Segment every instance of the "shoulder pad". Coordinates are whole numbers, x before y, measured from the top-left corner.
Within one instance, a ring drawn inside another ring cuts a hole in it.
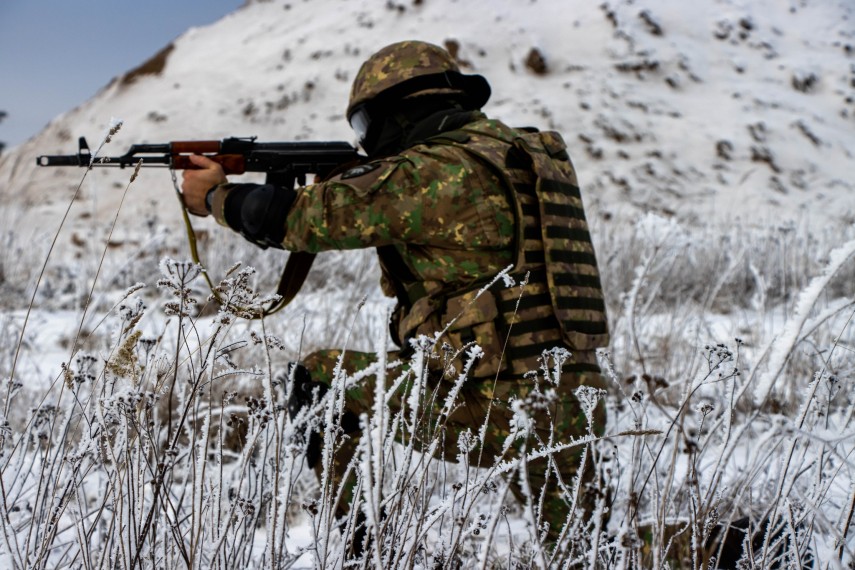
[[[545,153],[553,159],[561,161],[569,161],[569,156],[563,139],[559,133],[552,131],[547,132],[527,133],[515,138],[514,145],[529,154],[533,152],[538,152]]]
[[[549,131],[541,133],[541,139],[545,148],[549,155],[558,160],[567,160],[568,156],[565,143],[562,136],[558,132],[552,131]]]

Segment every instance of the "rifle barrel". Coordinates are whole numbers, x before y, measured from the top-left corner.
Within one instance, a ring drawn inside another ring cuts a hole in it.
[[[85,166],[80,163],[80,157],[77,155],[42,155],[37,157],[36,161],[38,166]]]
[[[135,166],[138,162],[142,161],[144,166],[160,166],[165,167],[170,165],[170,156],[139,156],[125,155],[117,157],[95,157],[94,161],[91,161],[91,166],[103,166],[123,168]],[[90,158],[87,156],[82,157],[79,155],[41,155],[36,158],[36,162],[38,166],[69,166],[90,167]]]
[[[35,158],[38,166],[120,167],[132,167],[141,161],[143,166],[171,167],[177,169],[196,168],[189,160],[189,154],[202,154],[220,163],[228,174],[240,174],[247,171],[274,173],[281,172],[326,174],[340,165],[359,160],[358,150],[348,143],[340,141],[258,142],[253,139],[231,137],[220,141],[177,141],[168,143],[134,144],[121,156],[95,156],[94,161],[84,138],[79,141],[80,151],[75,155],[42,155]]]

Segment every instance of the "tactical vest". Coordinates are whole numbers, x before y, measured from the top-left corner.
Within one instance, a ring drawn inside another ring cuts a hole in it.
[[[516,219],[515,263],[510,275],[516,285],[508,287],[502,278],[483,291],[487,281],[470,284],[463,289],[445,290],[436,283],[426,283],[407,277],[400,278],[403,261],[393,247],[378,248],[384,273],[394,284],[399,302],[399,312],[393,319],[393,334],[405,349],[413,336],[444,331],[437,346],[446,346],[446,361],[460,361],[467,347],[476,342],[484,353],[471,375],[477,378],[493,377],[501,372],[501,378],[518,378],[540,367],[539,359],[544,351],[563,345],[581,356],[565,364],[564,372],[600,372],[591,350],[608,345],[609,340],[604,300],[594,251],[574,170],[561,136],[554,132],[529,132],[511,129],[495,121],[489,121],[489,128],[479,128],[481,122],[428,139],[427,144],[450,144],[462,149],[487,165],[504,180]]]

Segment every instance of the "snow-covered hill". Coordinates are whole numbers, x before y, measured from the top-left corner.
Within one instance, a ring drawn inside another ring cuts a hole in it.
[[[130,143],[256,135],[261,140],[354,139],[344,117],[350,83],[363,58],[392,41],[415,38],[443,44],[454,50],[466,71],[484,74],[494,86],[487,112],[512,124],[561,130],[569,143],[592,216],[602,223],[630,223],[640,211],[653,211],[695,222],[708,220],[762,224],[791,219],[816,227],[855,220],[855,185],[851,167],[855,145],[855,5],[845,0],[632,0],[600,2],[585,0],[311,0],[253,1],[209,27],[190,29],[142,66],[113,81],[83,105],[56,118],[43,132],[0,158],[0,195],[8,208],[19,205],[40,224],[58,219],[82,173],[75,169],[45,169],[34,166],[37,154],[75,153],[77,136],[86,136],[92,144],[102,137],[111,117],[121,118],[125,125],[103,153],[120,155]],[[89,174],[83,196],[94,204],[76,220],[90,225],[93,216],[111,218],[130,173],[102,170]],[[165,218],[177,220],[168,172],[148,170],[135,182],[127,210],[158,200]]]
[[[188,273],[187,252],[169,171],[146,168],[131,186],[108,244],[102,238],[114,220],[131,172],[98,168],[88,173],[47,265],[43,254],[67,209],[84,169],[36,167],[36,155],[76,153],[78,135],[97,145],[115,116],[125,122],[102,153],[122,154],[131,143],[250,136],[265,140],[355,140],[344,118],[350,83],[364,58],[389,42],[415,38],[447,45],[467,71],[487,76],[495,94],[485,110],[511,124],[561,130],[570,146],[589,211],[610,318],[606,437],[583,452],[610,491],[608,540],[590,537],[571,517],[567,543],[594,563],[597,551],[614,565],[644,566],[638,525],[654,529],[648,549],[654,560],[673,546],[664,528],[680,529],[686,549],[714,526],[755,512],[781,521],[789,557],[809,543],[817,560],[851,567],[855,541],[850,523],[853,500],[852,305],[855,205],[852,155],[855,150],[855,3],[851,0],[251,0],[212,26],[189,30],[139,68],[117,78],[84,104],[58,117],[40,134],[0,157],[0,374],[0,454],[4,499],[0,504],[0,567],[65,566],[109,560],[128,566],[158,560],[166,567],[330,566],[344,546],[324,516],[336,487],[301,487],[300,433],[285,415],[277,375],[318,347],[383,353],[390,301],[380,295],[373,252],[321,255],[299,298],[274,318],[248,323],[207,307],[195,318],[172,317],[176,291],[188,308]],[[470,462],[451,468],[396,453],[389,427],[420,435],[422,416],[407,395],[407,417],[395,417],[391,408],[362,419],[366,434],[356,459],[370,526],[385,512],[384,534],[369,544],[405,558],[400,566],[533,565],[536,508],[500,504],[511,496],[499,474],[511,461],[476,472]],[[258,270],[258,291],[270,292],[283,258],[223,231],[200,242],[208,273],[217,282],[237,260]],[[548,384],[516,409],[541,413],[554,390]],[[208,290],[196,278],[191,296],[205,306]],[[578,391],[590,417],[595,391]],[[375,393],[405,385],[390,375]],[[323,421],[333,417],[342,399],[330,399]],[[224,287],[245,293],[234,272]],[[522,434],[523,416],[514,417],[513,434]],[[369,378],[378,370],[365,369],[348,378]],[[440,429],[435,449],[453,432]]]

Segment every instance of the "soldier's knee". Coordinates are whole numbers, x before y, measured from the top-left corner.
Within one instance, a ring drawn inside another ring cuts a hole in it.
[[[320,350],[311,353],[301,360],[300,364],[308,371],[313,381],[320,382],[331,386],[334,376],[335,368],[341,357],[341,350]]]

